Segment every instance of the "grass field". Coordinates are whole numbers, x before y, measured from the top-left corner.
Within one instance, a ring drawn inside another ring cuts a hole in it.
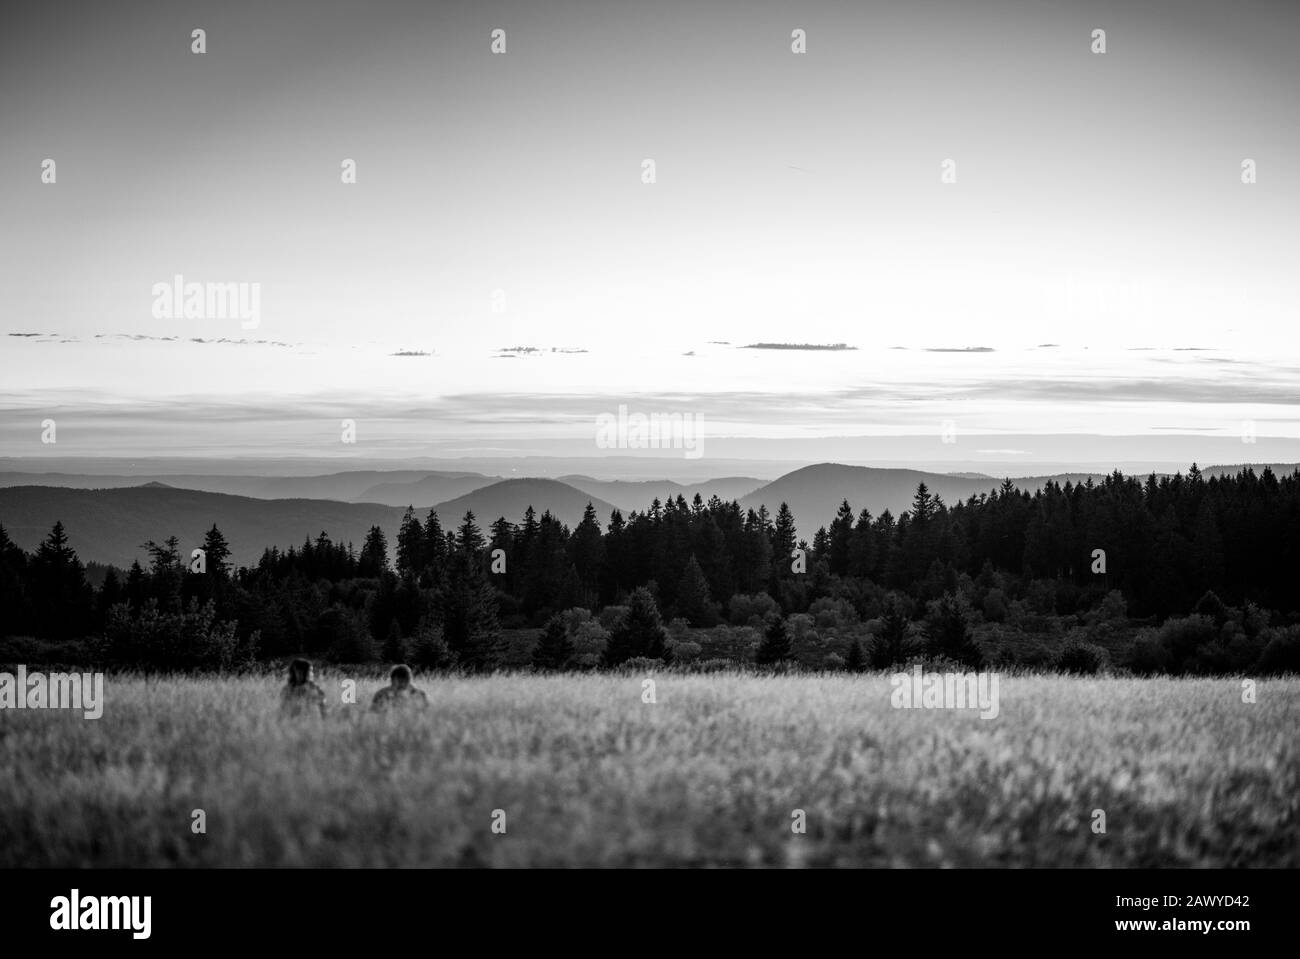
[[[1090,679],[1002,675],[998,718],[983,721],[977,711],[891,709],[888,675],[657,675],[654,704],[643,702],[641,675],[502,676],[424,681],[432,706],[421,716],[383,718],[364,712],[379,681],[362,681],[356,706],[340,703],[338,674],[318,679],[333,699],[326,720],[283,722],[277,717],[278,681],[270,678],[172,679],[109,676],[102,720],[54,710],[0,711],[0,866],[570,866],[743,865],[784,866],[1300,866],[1300,679],[1259,681],[1256,704],[1242,703],[1240,680]],[[206,813],[206,834],[190,829],[195,808]],[[806,813],[806,834],[791,831],[796,808]],[[493,810],[505,812],[505,834],[492,832]],[[1091,829],[1097,808],[1105,812],[1105,834]]]

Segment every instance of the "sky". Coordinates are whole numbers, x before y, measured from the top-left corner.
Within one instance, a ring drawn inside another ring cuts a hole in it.
[[[352,456],[521,455],[596,447],[594,422],[619,410],[697,416],[716,450],[746,439],[816,460],[842,436],[948,436],[976,463],[990,450],[1026,462],[1060,460],[1060,443],[1032,445],[1023,436],[1078,435],[1080,463],[1131,454],[1105,436],[1181,437],[1191,455],[1247,434],[1299,442],[1300,162],[1295,106],[1300,87],[1300,7],[1278,2],[719,3],[699,3],[83,3],[7,5],[0,19],[0,454],[7,456],[328,456],[344,450],[342,420],[356,423]],[[157,289],[182,282],[258,284],[258,315],[159,316]],[[846,344],[845,350],[750,349],[762,344]],[[791,52],[793,29],[806,31],[806,53]],[[191,52],[193,29],[206,30],[206,52]],[[1242,160],[1255,160],[1256,183],[1242,183]],[[46,418],[58,423],[56,443],[42,443]],[[493,30],[505,30],[505,53],[491,52]],[[1106,53],[1091,51],[1096,28],[1106,30]],[[356,183],[342,183],[343,161],[355,161]],[[41,182],[45,159],[56,161],[55,183]]]

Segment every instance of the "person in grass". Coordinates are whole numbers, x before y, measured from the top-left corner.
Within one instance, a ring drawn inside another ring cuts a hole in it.
[[[412,673],[407,665],[399,665],[394,667],[390,674],[390,685],[379,690],[374,696],[371,707],[371,712],[383,712],[393,709],[424,709],[428,704],[428,699],[423,691],[412,685]]]
[[[323,719],[325,713],[325,693],[314,681],[314,670],[311,662],[301,658],[295,660],[290,664],[287,683],[281,694],[281,715],[286,716],[320,715]]]

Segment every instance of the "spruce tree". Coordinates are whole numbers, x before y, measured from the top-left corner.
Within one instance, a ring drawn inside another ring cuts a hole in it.
[[[382,657],[385,662],[393,664],[400,664],[405,662],[407,658],[406,643],[402,636],[398,622],[394,619],[391,623],[382,650]]]
[[[666,650],[666,635],[657,605],[651,592],[646,587],[638,587],[629,597],[627,614],[618,628],[612,632],[605,652],[606,665],[618,665],[634,657],[664,658]]]
[[[540,635],[533,653],[533,665],[540,670],[561,670],[568,664],[574,653],[574,646],[568,635],[563,620],[557,614],[549,620]]]
[[[376,577],[389,569],[387,543],[385,535],[379,526],[372,526],[369,531],[364,542],[358,562],[358,575],[365,577]]]
[[[845,664],[845,668],[851,672],[863,672],[866,666],[866,658],[862,644],[860,640],[855,638],[850,646]]]
[[[712,601],[708,583],[696,557],[692,554],[685,568],[678,586],[676,606],[677,615],[688,620],[691,626],[706,627],[716,625],[716,609]]]
[[[224,536],[215,523],[205,535],[203,545],[205,557],[206,572],[209,577],[215,580],[225,579],[228,573],[227,561],[232,553]]]
[[[413,507],[409,506],[405,512],[399,529],[397,541],[397,570],[402,575],[417,576],[422,571],[424,563],[425,537],[424,529],[414,514]]]
[[[982,662],[982,653],[973,639],[965,613],[954,594],[946,593],[936,604],[935,614],[930,621],[930,653],[948,657],[964,665],[979,667]]]
[[[793,515],[786,502],[781,502],[774,524],[772,544],[774,568],[778,576],[788,575],[791,570],[791,555],[796,546],[796,529]]]
[[[777,617],[768,628],[756,652],[755,660],[758,665],[773,665],[788,660],[792,658],[792,644],[783,618]]]

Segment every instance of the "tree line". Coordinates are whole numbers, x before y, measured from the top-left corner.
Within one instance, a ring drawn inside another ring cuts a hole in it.
[[[1205,478],[1194,463],[1188,473],[1142,480],[1115,472],[1098,483],[1048,483],[1032,494],[1005,481],[995,490],[949,505],[920,484],[909,509],[897,516],[854,510],[848,502],[808,540],[801,537],[790,508],[743,510],[737,501],[677,497],[600,521],[591,505],[572,529],[549,513],[528,509],[517,523],[500,517],[483,530],[471,512],[447,530],[434,510],[423,516],[408,508],[391,546],[383,529],[373,526],[359,549],[321,534],[289,549],[266,548],[255,566],[233,568],[229,544],[215,524],[203,535],[199,562],[175,538],[143,544],[149,561],[107,571],[94,589],[60,522],[31,555],[16,546],[0,525],[0,634],[68,641],[90,637],[93,653],[108,662],[164,668],[221,667],[303,653],[349,662],[412,660],[422,665],[489,669],[503,662],[503,629],[536,629],[538,666],[573,665],[576,647],[602,630],[598,663],[613,665],[633,658],[666,659],[672,654],[666,623],[699,630],[747,623],[762,630],[763,642],[748,656],[766,662],[788,659],[787,617],[838,606],[874,625],[865,647],[855,640],[843,650],[846,664],[879,663],[905,655],[911,621],[924,619],[930,649],[960,661],[979,661],[970,625],[1004,621],[1008,604],[1028,604],[1041,614],[1085,619],[1121,597],[1128,618],[1156,624],[1190,613],[1254,630],[1295,625],[1300,593],[1300,472],[1279,478],[1269,469]]]

